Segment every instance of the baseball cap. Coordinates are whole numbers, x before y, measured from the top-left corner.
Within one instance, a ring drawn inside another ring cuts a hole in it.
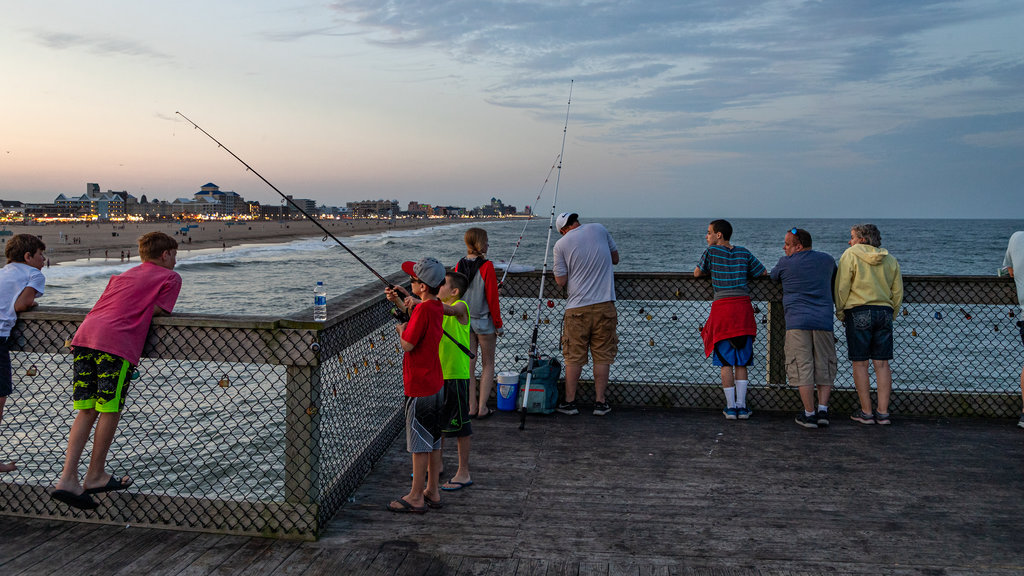
[[[440,287],[444,283],[446,271],[443,265],[436,259],[432,257],[427,257],[418,262],[407,261],[402,264],[402,270],[409,275],[417,278],[422,281],[428,286],[432,288]]]
[[[562,212],[556,219],[556,230],[561,230],[567,226],[575,223],[578,219],[578,213]]]

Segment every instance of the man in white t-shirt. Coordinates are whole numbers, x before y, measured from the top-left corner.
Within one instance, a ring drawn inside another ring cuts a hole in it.
[[[1010,275],[1015,280],[1018,302],[1021,307],[1021,319],[1017,323],[1023,344],[1024,342],[1024,273],[1019,273],[1024,271],[1024,231],[1017,231],[1011,235],[1004,259],[1003,266],[1007,267]],[[1020,383],[1022,394],[1022,413],[1017,425],[1024,429],[1024,367],[1021,368]],[[1014,274],[1015,269],[1019,272]]]
[[[579,414],[575,399],[579,377],[588,359],[588,349],[592,358],[595,389],[594,414],[602,416],[612,411],[605,396],[611,367],[617,353],[617,318],[613,266],[618,263],[619,257],[616,245],[605,227],[596,223],[581,225],[578,220],[578,214],[566,212],[559,215],[556,221],[556,227],[562,236],[554,245],[554,275],[558,285],[567,288],[568,295],[563,325],[562,348],[566,371],[565,398],[556,409],[563,414]]]

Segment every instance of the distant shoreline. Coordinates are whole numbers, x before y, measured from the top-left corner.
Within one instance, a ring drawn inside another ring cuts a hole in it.
[[[130,261],[138,261],[137,239],[148,232],[161,231],[178,240],[180,251],[231,247],[243,244],[288,242],[297,239],[324,235],[323,231],[309,220],[261,221],[223,222],[219,221],[196,222],[174,221],[151,223],[48,223],[4,225],[0,227],[16,234],[32,234],[40,237],[47,246],[46,255],[52,265],[79,259],[103,259],[120,261],[122,252],[130,255]],[[398,219],[394,220],[368,219],[323,220],[324,227],[338,238],[342,237],[393,230],[403,230],[470,222],[487,222],[495,218],[471,219]],[[191,224],[199,224],[183,235],[179,230]],[[11,236],[0,236],[5,244]]]

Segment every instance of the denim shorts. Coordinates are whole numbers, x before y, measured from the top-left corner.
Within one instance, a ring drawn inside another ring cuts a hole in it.
[[[850,309],[845,312],[845,328],[848,350],[849,361],[882,360],[891,360],[893,356],[893,309],[885,306],[869,306],[865,305]]]

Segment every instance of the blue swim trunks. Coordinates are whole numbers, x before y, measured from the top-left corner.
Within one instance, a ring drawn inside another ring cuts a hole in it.
[[[752,364],[753,354],[752,344],[755,337],[747,335],[722,340],[716,343],[711,357],[713,366],[723,367],[726,366],[749,366]]]

